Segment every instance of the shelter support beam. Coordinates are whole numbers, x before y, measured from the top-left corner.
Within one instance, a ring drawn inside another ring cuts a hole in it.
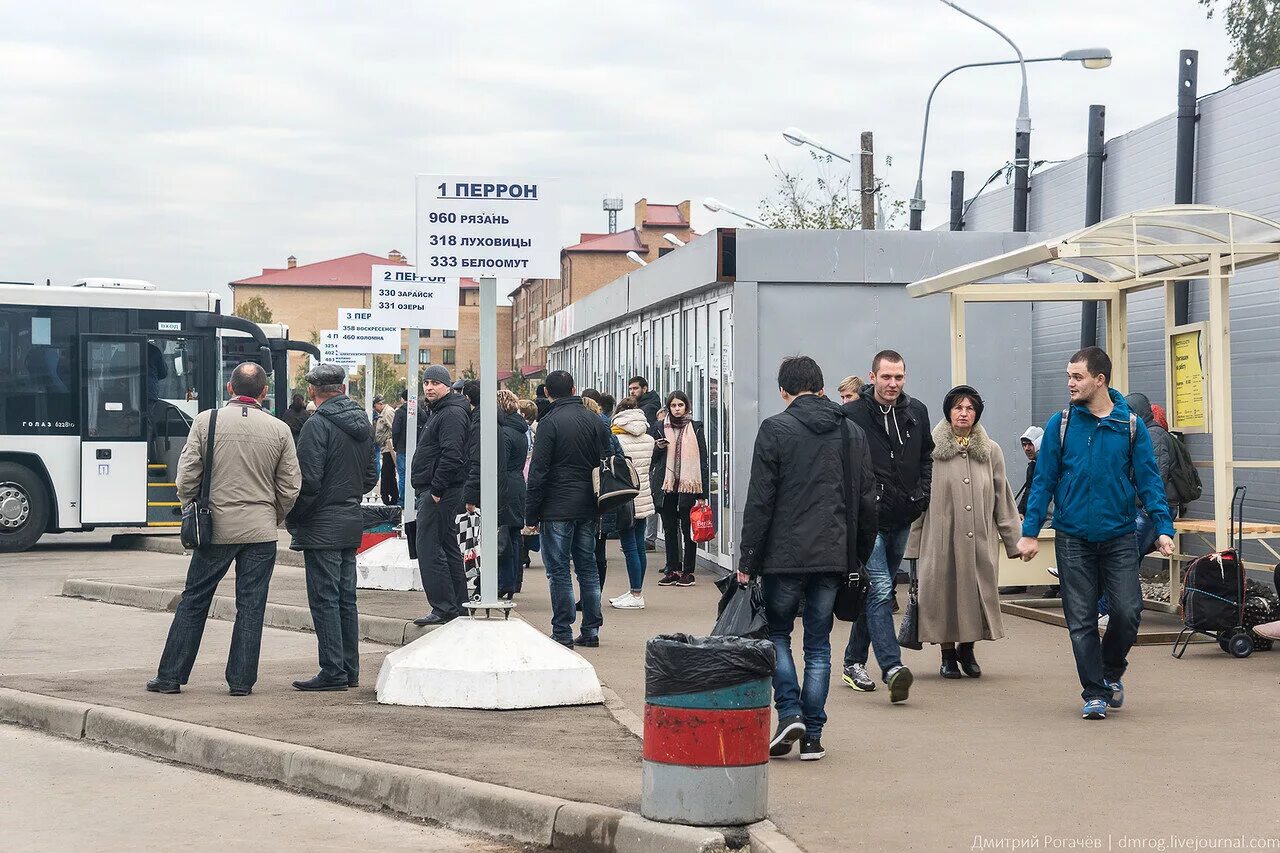
[[[1212,440],[1215,523],[1215,546],[1218,551],[1230,547],[1230,518],[1234,484],[1232,428],[1232,394],[1230,381],[1230,320],[1228,283],[1222,267],[1222,255],[1215,253],[1209,257],[1209,337],[1208,356],[1211,379],[1209,409]]]
[[[951,322],[951,374],[952,386],[965,384],[967,380],[966,307],[966,298],[964,294],[953,293],[950,300]]]

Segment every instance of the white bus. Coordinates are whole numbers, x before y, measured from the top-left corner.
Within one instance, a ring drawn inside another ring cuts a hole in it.
[[[140,281],[87,279],[72,288],[0,284],[0,552],[25,550],[45,533],[90,530],[99,527],[178,527],[181,518],[175,486],[176,464],[195,414],[222,401],[227,374],[238,362],[252,359],[274,374],[274,400],[288,397],[287,352],[293,349],[320,355],[313,345],[287,341],[287,329],[221,315],[221,297],[207,292],[159,291]]]

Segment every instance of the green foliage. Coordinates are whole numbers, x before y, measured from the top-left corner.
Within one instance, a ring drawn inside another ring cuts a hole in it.
[[[837,164],[832,156],[809,151],[811,159],[817,168],[817,174],[812,178],[797,172],[789,172],[772,159],[764,156],[774,172],[776,185],[772,196],[759,203],[759,219],[771,228],[806,229],[857,229],[861,227],[861,194],[857,184],[860,179],[855,173],[853,164]],[[898,198],[884,204],[885,222],[876,224],[882,228],[892,227],[904,213],[905,203]],[[890,187],[881,180],[877,188],[882,199],[891,195]],[[893,159],[885,157],[886,165],[891,165]]]
[[[1280,4],[1275,0],[1197,0],[1205,8],[1208,19],[1221,9],[1226,32],[1232,43],[1233,51],[1229,58],[1230,65],[1226,70],[1231,73],[1233,82],[1238,83],[1256,76],[1280,64]]]
[[[305,354],[300,354],[300,362],[295,372],[293,380],[293,392],[302,394],[305,399],[306,395],[307,383],[305,378],[310,369],[310,357]],[[318,330],[312,330],[309,334],[309,342],[314,345],[318,346],[320,338]]]
[[[235,312],[235,316],[257,323],[273,323],[273,313],[261,296],[254,296],[242,302]]]

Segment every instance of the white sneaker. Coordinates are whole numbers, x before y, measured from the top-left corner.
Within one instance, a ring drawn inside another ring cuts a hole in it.
[[[629,590],[622,594],[609,599],[610,605],[615,603],[623,600],[631,595]]]
[[[623,596],[610,602],[612,607],[619,609],[644,609],[645,603],[642,595],[637,595],[629,592]]]
[[[1100,630],[1104,630],[1108,627],[1109,623],[1109,614],[1108,614],[1098,616],[1098,626]]]

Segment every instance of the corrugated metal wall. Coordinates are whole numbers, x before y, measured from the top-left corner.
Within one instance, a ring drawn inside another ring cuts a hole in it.
[[[1195,202],[1233,208],[1280,220],[1280,148],[1273,141],[1280,128],[1280,69],[1200,99],[1195,194]],[[1237,460],[1280,459],[1280,275],[1274,263],[1243,271],[1231,284],[1234,450]],[[1176,117],[1172,114],[1105,144],[1103,218],[1173,201]],[[1064,364],[1079,345],[1080,307],[1074,304],[1041,304],[1033,312],[1033,413],[1040,424],[1066,403]],[[1029,231],[1062,234],[1084,226],[1085,160],[1083,156],[1035,173],[1031,181]],[[1129,303],[1130,389],[1144,392],[1154,401],[1164,403],[1163,294],[1157,290],[1136,295]],[[1252,521],[1280,522],[1280,471],[1240,470],[1235,482],[1249,486],[1247,518]],[[1011,227],[1011,187],[984,192],[969,208],[965,230],[1002,231]],[[1208,320],[1206,283],[1192,283],[1190,322]],[[1201,468],[1207,494],[1192,509],[1192,516],[1211,516],[1212,472]],[[1188,436],[1187,443],[1197,461],[1209,458],[1208,436]],[[1250,558],[1263,559],[1262,553],[1251,549]]]

